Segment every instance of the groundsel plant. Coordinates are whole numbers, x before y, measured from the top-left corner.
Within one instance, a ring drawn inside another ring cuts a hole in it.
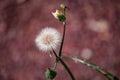
[[[59,20],[63,25],[63,32],[62,37],[60,34],[56,29],[49,27],[44,28],[37,36],[35,40],[35,42],[38,48],[43,51],[53,53],[56,58],[56,60],[53,67],[52,68],[48,68],[45,73],[46,78],[50,80],[52,80],[56,77],[57,73],[56,71],[57,65],[57,64],[61,63],[68,73],[71,78],[71,80],[76,80],[74,76],[69,68],[64,61],[61,56],[68,58],[72,60],[80,62],[80,63],[85,65],[99,72],[103,75],[109,80],[119,80],[118,78],[105,70],[99,66],[96,65],[88,61],[86,61],[82,59],[72,56],[65,54],[64,54],[62,50],[64,42],[66,27],[66,9],[68,9],[66,5],[65,4],[61,4],[60,6],[63,11],[57,10],[54,12],[52,12],[52,16],[53,15],[55,19]],[[59,46],[59,52],[56,52],[55,50],[59,44],[60,48]]]

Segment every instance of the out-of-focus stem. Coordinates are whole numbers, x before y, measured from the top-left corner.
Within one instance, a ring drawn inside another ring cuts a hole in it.
[[[102,68],[101,67],[94,64],[85,60],[75,57],[67,55],[68,54],[63,54],[63,56],[73,60],[81,63],[86,65],[86,66],[90,67],[95,70],[99,72],[105,76],[107,78],[109,79],[107,80],[119,80],[117,77],[106,71]]]

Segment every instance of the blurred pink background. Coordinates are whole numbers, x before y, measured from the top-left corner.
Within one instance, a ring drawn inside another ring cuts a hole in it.
[[[69,10],[67,10],[67,27],[64,47],[63,48],[63,52],[65,52],[68,54],[82,58],[94,63],[102,67],[113,74],[119,77],[120,75],[120,0],[0,0],[0,80],[47,80],[44,74],[46,69],[53,66],[54,58],[54,57],[50,58],[49,54],[41,51],[37,48],[34,41],[36,37],[36,35],[40,32],[42,28],[44,28],[48,26],[56,28],[62,35],[62,25],[63,24],[58,21],[52,16],[51,12],[53,12],[57,9],[60,9],[59,4],[63,2],[69,7]],[[76,80],[107,80],[104,76],[90,68],[89,68],[84,65],[79,63],[75,63],[75,62],[68,59],[64,58],[65,62],[66,62],[76,78]],[[71,80],[69,76],[65,70],[61,65],[58,65],[57,70],[58,74],[57,77],[53,80]]]

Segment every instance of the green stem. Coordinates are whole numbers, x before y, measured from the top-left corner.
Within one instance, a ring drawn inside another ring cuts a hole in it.
[[[61,43],[59,53],[60,58],[62,54],[62,51],[64,40],[66,28],[66,19],[63,23],[63,34]],[[64,8],[64,15],[66,18],[66,8]]]
[[[58,56],[57,55],[55,51],[54,50],[53,48],[52,50],[56,58],[56,60],[60,61],[61,63],[64,67],[70,76],[72,80],[76,80],[75,79],[72,73],[64,61]]]
[[[56,57],[56,60],[53,68],[55,71],[58,64],[59,61]]]
[[[75,61],[77,61],[81,63],[86,65],[86,66],[90,67],[95,70],[99,72],[105,76],[107,78],[109,79],[107,80],[119,80],[117,77],[106,71],[102,68],[90,62],[83,60],[82,59],[71,56],[70,56],[66,54],[64,54],[64,56],[71,59]]]

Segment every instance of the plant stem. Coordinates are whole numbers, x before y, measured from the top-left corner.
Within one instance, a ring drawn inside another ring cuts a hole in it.
[[[57,59],[54,65],[53,69],[56,70],[56,68],[58,63]]]
[[[75,79],[72,73],[64,61],[60,58],[59,59],[59,60],[61,63],[65,68],[69,74],[72,80],[76,80]]]
[[[62,51],[64,40],[66,28],[66,19],[63,23],[63,34],[61,43],[59,53],[60,58],[62,54]],[[66,8],[64,8],[64,15],[66,18]]]
[[[55,52],[53,48],[52,50],[56,58],[56,60],[59,60],[66,70],[70,76],[72,80],[76,80],[75,79],[72,73],[66,64],[61,58],[62,57],[57,56],[56,52]]]
[[[59,61],[57,58],[56,59],[56,60],[54,64],[53,69],[56,70],[57,65]],[[51,46],[52,50],[51,52],[50,50],[50,54],[54,54],[55,56],[56,57],[57,57],[57,55],[53,48]]]
[[[90,62],[83,60],[82,59],[71,56],[70,56],[66,54],[64,54],[64,56],[75,61],[77,61],[81,63],[86,65],[86,66],[90,67],[95,70],[99,72],[105,76],[107,78],[109,79],[107,80],[119,80],[117,77],[106,71],[102,68],[101,67],[94,64]]]

